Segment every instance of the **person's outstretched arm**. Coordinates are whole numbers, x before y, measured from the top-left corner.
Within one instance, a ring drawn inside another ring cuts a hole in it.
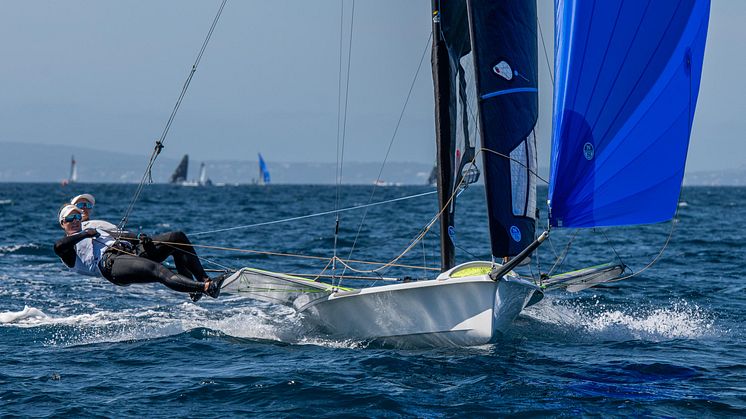
[[[74,267],[76,258],[75,245],[84,239],[99,236],[100,234],[94,229],[87,229],[78,233],[64,237],[57,241],[54,246],[54,251],[67,267],[71,268]]]

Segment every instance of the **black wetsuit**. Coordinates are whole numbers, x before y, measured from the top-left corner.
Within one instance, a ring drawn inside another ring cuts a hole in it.
[[[156,244],[144,242],[144,246],[135,246],[129,241],[120,241],[106,249],[97,264],[99,272],[104,278],[117,285],[127,285],[137,283],[146,283],[159,282],[176,291],[185,292],[202,292],[204,288],[204,281],[207,277],[189,241],[183,232],[171,232],[156,236],[157,240],[183,244],[175,245]],[[74,268],[76,264],[76,245],[84,239],[90,239],[97,240],[97,236],[93,236],[87,231],[64,237],[56,242],[54,248],[55,252],[67,267]],[[179,273],[174,273],[161,264],[169,255],[173,255]]]

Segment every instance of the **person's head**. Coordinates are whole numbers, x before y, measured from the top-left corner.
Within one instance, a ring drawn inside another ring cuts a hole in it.
[[[75,205],[81,212],[82,217],[82,221],[88,221],[92,212],[93,208],[95,204],[95,198],[90,194],[82,194],[73,198],[70,202],[71,205]]]
[[[58,220],[61,227],[67,235],[75,234],[81,231],[82,211],[74,205],[68,204],[63,206],[58,215]]]

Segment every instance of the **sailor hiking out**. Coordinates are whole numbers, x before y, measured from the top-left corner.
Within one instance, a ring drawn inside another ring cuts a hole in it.
[[[66,235],[54,244],[55,252],[66,266],[77,273],[92,276],[101,276],[116,285],[124,286],[129,284],[159,282],[175,291],[192,293],[192,300],[197,302],[203,293],[215,298],[219,297],[221,285],[227,275],[220,275],[214,278],[208,277],[186,235],[181,232],[170,232],[156,236],[160,241],[181,244],[170,246],[163,244],[156,245],[151,238],[143,234],[139,236],[137,246],[131,240],[118,240],[104,229],[90,228],[82,229],[83,211],[75,205],[68,204],[61,209],[58,216],[59,223]],[[168,256],[172,256],[176,266],[176,274],[161,264]]]

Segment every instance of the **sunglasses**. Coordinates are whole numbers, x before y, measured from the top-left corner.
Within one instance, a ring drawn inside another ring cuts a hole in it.
[[[80,209],[84,209],[84,208],[88,209],[92,209],[93,208],[93,204],[89,202],[78,202],[80,203],[76,203],[75,206]]]
[[[79,222],[82,218],[82,215],[80,214],[74,214],[67,216],[64,218],[64,222],[69,223],[73,222],[75,220],[79,220]]]

